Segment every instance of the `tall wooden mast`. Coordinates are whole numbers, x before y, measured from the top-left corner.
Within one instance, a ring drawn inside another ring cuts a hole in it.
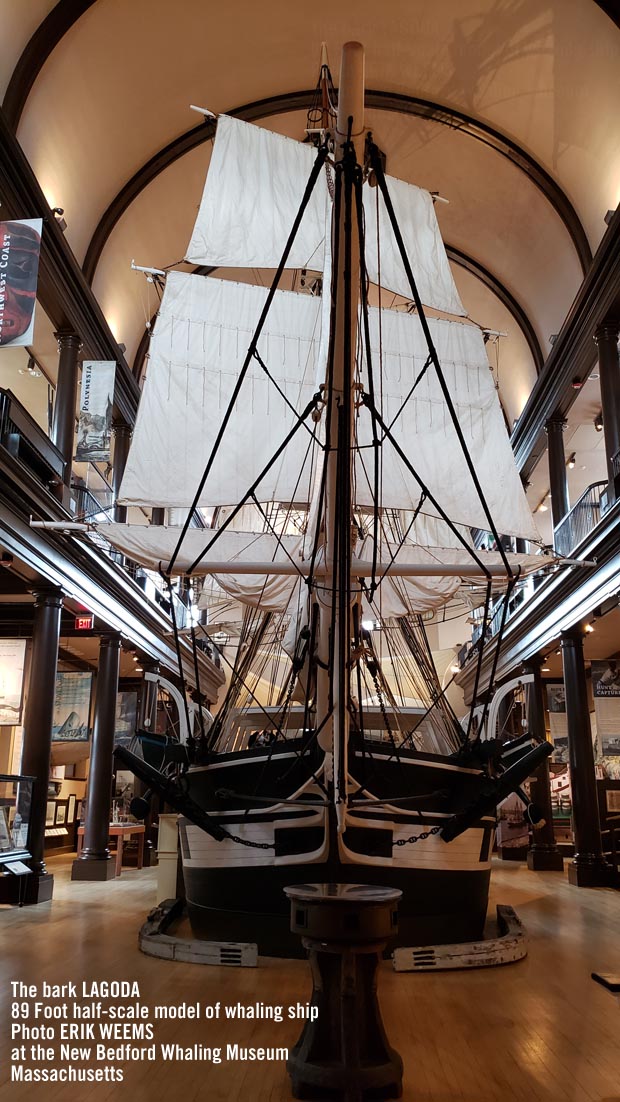
[[[327,757],[327,772],[331,774],[339,832],[345,829],[347,763],[350,711],[349,667],[350,653],[350,587],[351,565],[353,398],[359,303],[359,237],[355,212],[354,183],[357,169],[354,143],[364,130],[364,50],[358,42],[344,44],[341,63],[335,143],[336,191],[333,220],[333,267],[331,285],[331,330],[327,385],[326,442],[328,446],[325,492],[325,551],[326,577],[320,600],[319,665],[317,680],[317,720],[319,724],[332,712],[318,737]]]

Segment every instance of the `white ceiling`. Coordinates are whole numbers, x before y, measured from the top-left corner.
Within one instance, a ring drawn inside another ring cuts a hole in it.
[[[341,43],[355,37],[367,46],[367,88],[430,100],[491,126],[530,155],[570,199],[594,251],[605,229],[604,214],[620,200],[620,115],[619,111],[620,31],[593,0],[444,0],[432,6],[425,0],[343,0],[301,5],[285,0],[233,0],[225,5],[179,0],[172,10],[167,0],[96,0],[63,36],[41,68],[28,95],[17,133],[51,206],[64,207],[69,245],[81,261],[101,216],[128,179],[155,153],[198,123],[187,105],[200,102],[216,112],[315,86],[322,40],[326,42],[336,81]],[[570,233],[546,197],[510,159],[452,126],[373,108],[366,119],[388,156],[388,172],[438,191],[451,201],[437,210],[445,240],[487,268],[513,294],[528,315],[544,353],[567,312],[581,280],[581,269]],[[128,269],[131,258],[163,267],[183,257],[211,151],[206,143],[176,161],[137,196],[109,236],[95,273],[94,288],[117,339],[125,344],[130,362],[156,304],[144,283]],[[453,268],[465,305],[476,322],[508,333],[499,346],[499,382],[508,422],[518,417],[536,376],[532,357],[521,332],[500,300],[470,273]],[[55,2],[0,0],[0,92],[5,89],[26,43]],[[584,462],[569,474],[572,497],[601,474],[601,438],[590,429],[596,403],[587,386],[572,413],[566,436],[567,454],[576,431]],[[287,112],[264,121],[269,127],[301,138],[305,120],[302,112]],[[45,362],[55,359],[49,326],[35,336],[35,349]],[[548,484],[542,463],[532,477],[530,499],[537,503]]]

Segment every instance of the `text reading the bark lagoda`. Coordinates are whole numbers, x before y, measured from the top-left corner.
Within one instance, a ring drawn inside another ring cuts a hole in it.
[[[26,984],[18,980],[10,983],[11,1078],[13,1082],[122,1082],[127,1074],[127,1065],[144,1061],[159,1062],[194,1061],[216,1065],[224,1063],[284,1061],[288,1059],[288,1046],[278,1043],[277,1026],[292,1020],[318,1020],[318,1009],[305,1001],[289,1005],[265,1003],[182,1002],[166,1005],[151,1005],[143,998],[138,982],[99,980],[54,984],[43,981],[38,984]],[[188,1036],[186,1043],[178,1043],[178,1032],[171,1044],[165,1033],[176,1020],[187,1020],[189,1029],[202,1023],[203,1029],[199,1040]],[[270,1025],[262,1047],[249,1047],[245,1041],[255,1038],[252,1030],[242,1031],[246,1021],[262,1020]],[[227,1028],[223,1037],[221,1026],[224,1022]]]

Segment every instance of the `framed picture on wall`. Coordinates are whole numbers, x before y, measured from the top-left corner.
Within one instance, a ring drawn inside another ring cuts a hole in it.
[[[67,823],[72,824],[75,818],[76,804],[76,796],[73,794],[71,794],[68,799],[67,808]]]
[[[66,820],[67,806],[65,803],[58,803],[56,807],[56,812],[55,825],[59,826],[64,825]]]
[[[46,812],[45,827],[51,827],[54,825],[56,810],[56,805],[54,801],[48,801],[46,807]]]

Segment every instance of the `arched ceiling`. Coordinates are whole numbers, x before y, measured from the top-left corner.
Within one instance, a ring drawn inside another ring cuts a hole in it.
[[[480,324],[509,333],[500,343],[500,387],[508,420],[518,417],[552,333],[557,332],[605,228],[604,215],[620,200],[620,119],[617,112],[620,34],[614,19],[616,5],[585,0],[423,0],[364,0],[296,5],[287,0],[235,1],[216,6],[200,0],[181,0],[172,9],[166,0],[30,0],[23,4],[0,0],[3,31],[0,89],[6,91],[5,108],[51,206],[64,207],[69,244],[87,272],[113,331],[132,359],[154,305],[145,300],[145,286],[128,270],[131,259],[161,267],[183,257],[211,152],[207,127],[198,129],[189,102],[228,112],[275,97],[276,105],[256,107],[257,123],[300,138],[305,124],[303,92],[317,81],[320,44],[326,40],[335,77],[342,42],[355,37],[367,46],[368,122],[388,157],[388,171],[445,195],[451,202],[437,211],[466,308]]]

